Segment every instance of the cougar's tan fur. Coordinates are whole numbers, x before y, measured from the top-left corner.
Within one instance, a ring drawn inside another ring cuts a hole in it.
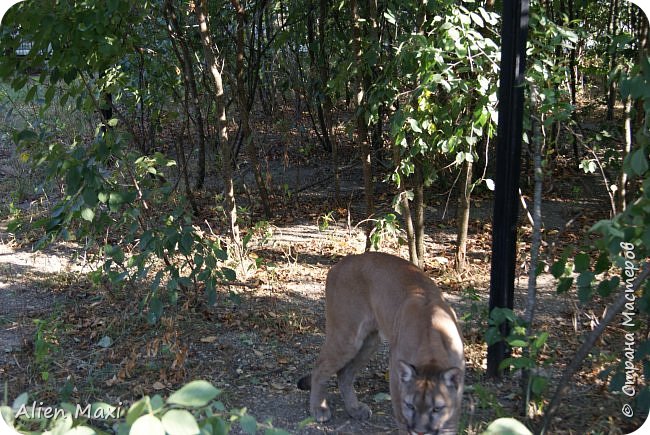
[[[326,339],[311,375],[302,379],[298,384],[303,388],[311,387],[310,412],[317,421],[326,421],[332,416],[326,400],[326,385],[331,375],[337,374],[339,388],[348,414],[357,419],[368,419],[371,415],[370,407],[358,401],[353,385],[355,373],[366,364],[377,348],[381,336],[388,341],[390,348],[390,391],[395,419],[402,432],[424,434],[449,434],[456,433],[461,407],[465,368],[463,343],[454,312],[444,300],[438,287],[417,267],[403,259],[383,253],[373,252],[345,257],[329,271],[326,286]]]

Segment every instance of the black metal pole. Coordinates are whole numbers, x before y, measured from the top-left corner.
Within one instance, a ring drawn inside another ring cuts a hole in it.
[[[500,77],[498,97],[499,107],[497,142],[495,187],[490,294],[489,307],[490,312],[496,307],[513,308],[515,263],[516,259],[516,236],[518,212],[518,196],[524,103],[524,82],[525,54],[528,26],[529,0],[504,0],[503,7],[501,36],[502,40]],[[489,376],[496,377],[500,375],[499,365],[507,355],[509,351],[503,341],[488,347],[487,370]],[[507,335],[511,325],[504,324],[501,332]]]

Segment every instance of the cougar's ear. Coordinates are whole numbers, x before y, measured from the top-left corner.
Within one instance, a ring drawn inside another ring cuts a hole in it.
[[[460,385],[461,380],[462,372],[459,368],[454,367],[447,370],[442,373],[442,377],[443,381],[448,388],[458,389]]]
[[[411,381],[416,377],[417,373],[415,367],[401,360],[399,362],[399,368],[398,372],[399,374],[399,378],[403,383],[407,383]]]

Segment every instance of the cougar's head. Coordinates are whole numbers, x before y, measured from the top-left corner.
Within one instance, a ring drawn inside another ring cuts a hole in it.
[[[458,368],[451,368],[444,370],[435,370],[426,368],[419,370],[415,367],[403,361],[399,361],[399,385],[403,423],[410,434],[430,434],[434,435],[455,434],[461,407],[459,389],[462,388],[463,376],[462,370]]]

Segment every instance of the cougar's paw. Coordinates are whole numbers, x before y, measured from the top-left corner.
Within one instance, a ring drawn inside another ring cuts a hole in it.
[[[312,410],[312,415],[314,418],[316,422],[325,422],[329,420],[330,420],[332,414],[328,406],[321,406]]]
[[[347,409],[346,410],[351,417],[357,420],[366,420],[370,418],[372,414],[371,409],[367,405],[363,403],[359,403],[356,407]]]

